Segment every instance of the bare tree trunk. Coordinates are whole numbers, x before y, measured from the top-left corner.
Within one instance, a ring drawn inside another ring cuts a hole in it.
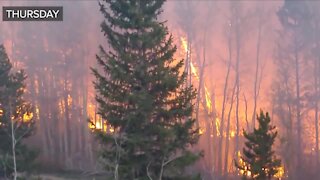
[[[320,168],[319,167],[319,116],[318,118],[319,114],[319,84],[320,84],[319,80],[320,70],[320,66],[319,61],[320,63],[320,58],[319,56],[316,58],[314,58],[314,90],[315,102],[314,106],[315,112],[315,123],[314,121],[315,129],[316,140],[315,144],[316,162],[316,169]],[[314,33],[314,37],[317,50],[318,49],[320,48],[319,41],[320,41],[317,31],[319,28],[319,22],[317,21],[315,22]]]
[[[13,177],[14,175],[13,179],[16,180],[17,180],[17,173],[16,156],[16,148],[15,150],[16,144],[15,132],[14,123],[14,119],[12,115],[12,111],[11,109],[12,105],[11,98],[9,98],[9,116],[11,124],[11,134],[12,144],[12,148],[13,164],[13,174],[14,172]]]
[[[192,54],[191,41],[190,36],[189,34],[188,42],[188,46],[189,58],[188,56],[189,60],[188,62],[189,70],[189,74],[188,87],[192,85],[192,71],[191,67],[192,59]]]
[[[229,35],[228,40],[228,48],[229,52],[227,73],[226,76],[224,85],[223,96],[222,109],[221,113],[220,130],[220,138],[218,150],[218,173],[219,171],[222,175],[222,147],[224,135],[224,128],[225,112],[227,96],[228,83],[229,79],[230,72],[232,59],[231,35]],[[228,142],[228,139],[227,140]]]
[[[239,100],[240,92],[240,49],[241,51],[240,42],[241,41],[240,38],[241,35],[240,30],[240,22],[239,4],[234,4],[234,13],[233,15],[235,19],[235,30],[236,48],[236,65],[235,69],[236,73],[236,129],[235,148],[235,152],[236,154],[239,150],[239,136],[240,132],[239,114],[240,98]]]
[[[230,108],[228,114],[228,119],[226,133],[226,141],[225,152],[225,156],[224,161],[225,159],[224,166],[224,174],[226,178],[228,174],[228,162],[229,146],[229,137],[230,127],[231,113],[232,113],[234,97],[236,88],[236,82],[233,88],[230,104]]]
[[[14,180],[17,180],[17,174],[16,157],[16,148],[15,150],[16,143],[15,130],[14,126],[14,122],[12,110],[12,101],[10,97],[9,97],[8,101],[9,109],[9,116],[11,124],[11,132],[12,144],[12,148],[13,164],[14,176]],[[13,28],[14,30],[14,26],[12,26],[12,44],[12,59],[14,59],[14,55],[15,55],[13,39],[14,39],[13,32],[14,34]]]
[[[88,104],[87,97],[87,89],[86,82],[87,82],[86,80],[83,87],[84,91],[82,92],[83,94],[83,106],[82,104],[83,112],[83,118],[82,116],[83,122],[82,121],[83,127],[83,132],[82,132],[84,137],[83,138],[84,143],[83,141],[82,145],[83,153],[87,156],[85,157],[90,157],[89,152],[87,150],[86,146],[90,145],[91,143],[89,141],[89,136],[90,134],[87,126],[88,122],[87,123],[88,119],[87,104]]]
[[[259,94],[257,93],[259,92],[258,87],[260,87],[260,85],[258,85],[259,77],[258,78],[259,73],[260,59],[260,51],[261,37],[262,25],[261,16],[259,13],[258,18],[259,18],[258,27],[258,34],[256,50],[256,65],[255,72],[254,89],[254,103],[252,119],[252,131],[255,128],[256,114],[257,103]]]
[[[48,129],[46,123],[46,114],[42,108],[40,111],[40,121],[39,121],[41,133],[42,135],[43,151],[44,154],[46,158],[47,157],[49,156],[49,145],[47,141],[47,133]],[[38,76],[39,78],[38,82],[40,86],[39,89],[40,95],[39,93],[41,100],[40,98],[39,109],[44,103],[43,97],[45,97],[44,91],[43,78]]]
[[[119,163],[121,156],[120,150],[121,146],[117,140],[116,136],[115,138],[115,133],[114,135],[114,139],[116,146],[116,159],[114,173],[114,179],[117,180],[119,179],[119,168],[118,170],[119,166]]]
[[[319,114],[318,99],[319,101],[319,77],[318,77],[320,69],[319,68],[319,62],[318,62],[320,59],[316,59],[318,60],[315,60],[315,76],[314,74],[315,80],[315,94],[316,98],[315,103],[315,124],[316,142],[315,148],[316,154],[316,166],[318,170],[319,164],[319,128],[318,126],[319,122],[318,118]]]
[[[217,121],[220,121],[217,119],[217,115],[215,107],[216,107],[216,102],[215,100],[216,96],[214,90],[212,90],[211,97],[212,107],[212,111],[210,115],[212,121],[209,122],[209,127],[213,128],[212,129],[212,137],[211,134],[211,130],[209,135],[210,143],[211,143],[210,146],[209,151],[212,158],[212,165],[211,167],[212,177],[215,169],[216,172],[215,166],[216,168],[218,157],[216,156],[217,154],[217,144],[219,140],[218,133],[217,134],[218,130]]]
[[[80,136],[79,138],[79,142],[80,154],[86,157],[85,144],[87,144],[87,138],[86,136],[88,128],[87,124],[87,103],[88,105],[87,98],[87,90],[88,92],[87,85],[87,75],[88,77],[87,71],[84,71],[83,81],[80,85],[81,89],[82,88],[79,92],[79,98],[80,96],[82,101],[83,102],[79,101],[79,105],[80,109],[82,106],[82,116],[79,117],[80,121],[79,127],[80,125],[79,132],[78,132]],[[83,56],[83,60],[84,66],[88,66],[87,59],[87,52],[85,49],[83,52],[82,50]]]
[[[8,101],[9,109],[9,116],[11,124],[11,130],[12,146],[13,163],[14,167],[13,166],[14,174],[14,180],[17,180],[17,175],[16,158],[16,152],[15,148],[16,142],[15,134],[14,121],[12,114],[12,101],[10,97],[9,97]],[[15,52],[14,49],[14,42],[13,44],[14,37],[13,32],[14,34],[14,26],[12,26],[12,39],[11,43],[12,51],[12,59],[14,59]]]
[[[240,49],[239,38],[239,34],[237,33],[237,41],[236,60],[236,143],[235,141],[236,146],[235,151],[238,152],[239,148],[239,134],[240,130],[239,117],[239,109],[240,101],[239,103],[240,89],[240,74],[239,70],[240,58]]]
[[[65,163],[66,167],[70,168],[70,151],[69,144],[70,146],[69,142],[70,134],[70,121],[69,114],[68,97],[68,92],[67,75],[67,68],[65,69],[64,86],[64,92],[63,99],[65,107],[64,105],[65,122],[64,125],[64,143]]]
[[[294,168],[295,164],[295,160],[294,153],[295,149],[293,145],[293,113],[292,106],[294,105],[292,104],[291,99],[286,99],[285,102],[288,109],[288,115],[287,120],[288,118],[289,122],[287,129],[287,132],[288,144],[286,147],[286,152],[285,152],[287,155],[285,160],[287,161],[288,166],[288,170],[289,176],[293,177],[295,172]],[[284,83],[285,87],[285,92],[287,96],[290,96],[290,88],[288,80],[288,77],[284,78],[286,79]],[[294,158],[290,158],[290,157],[294,157]],[[289,76],[289,74],[286,75]]]
[[[316,156],[316,169],[320,168],[319,167],[319,102],[318,104],[319,98],[319,87],[320,81],[319,83],[320,66],[319,61],[320,63],[320,57],[314,59],[314,79],[315,97],[315,102],[314,106],[315,110],[315,128],[316,142],[315,146]],[[316,43],[316,47],[318,48],[320,47],[319,42],[319,38],[317,34],[315,34]],[[316,22],[315,26],[315,30],[317,30],[319,29],[318,22]]]
[[[54,122],[53,115],[54,112],[52,112],[54,108],[53,109],[52,103],[46,103],[47,113],[48,111],[48,116],[46,120],[47,120],[46,124],[49,124],[46,132],[47,134],[47,138],[49,146],[49,151],[50,155],[53,159],[54,160],[55,149],[52,136],[53,122]],[[47,97],[52,97],[55,95],[52,92],[53,86],[52,88],[53,80],[53,74],[49,74],[51,75],[48,75],[47,82],[50,82],[46,84],[47,90]],[[51,102],[51,99],[50,100]]]
[[[208,120],[207,118],[205,125],[206,123],[206,128],[207,130],[206,135],[207,143],[208,149],[207,147],[208,153],[208,158],[209,160],[208,167],[210,171],[210,174],[212,174],[212,170],[214,166],[213,165],[215,161],[215,158],[213,154],[214,141],[213,140],[211,137],[211,136],[211,132],[213,136],[212,137],[214,137],[216,133],[215,130],[214,125],[211,120],[211,116],[209,114]]]
[[[301,128],[301,114],[300,91],[300,68],[298,50],[297,39],[295,38],[294,46],[295,46],[294,52],[295,66],[295,74],[296,92],[296,109],[297,127],[297,143],[298,155],[297,159],[298,169],[301,169],[301,167],[299,167],[301,164],[301,160],[302,148],[301,143],[302,139],[301,134],[302,129]],[[300,172],[298,172],[299,178],[300,176]]]
[[[189,48],[190,42],[189,44],[190,39],[189,41],[189,34],[187,37],[187,47],[186,51],[187,51],[186,53],[185,66],[184,72],[186,73],[186,80],[185,87],[188,88],[189,78],[190,69],[190,65],[189,52],[190,54]]]
[[[199,83],[197,95],[196,106],[196,119],[197,123],[196,124],[196,128],[199,128],[199,110],[201,97],[201,93],[203,84],[203,78],[205,67],[205,61],[206,63],[205,54],[205,48],[204,46],[203,55],[204,55],[202,64],[200,70]]]
[[[14,173],[14,180],[18,179],[17,178],[17,172],[16,157],[16,151],[15,147],[16,143],[15,138],[14,127],[14,123],[12,119],[11,121],[11,128],[12,144],[12,149],[13,161],[14,167],[13,165]]]
[[[206,57],[205,58],[206,48],[204,44],[203,55],[203,61],[200,70],[199,83],[197,99],[196,116],[197,122],[199,122],[199,109],[200,105],[201,97],[201,91],[203,95],[204,93],[205,95],[205,89],[202,87],[204,86],[203,79],[205,69]],[[205,126],[207,130],[205,133],[206,134],[206,138],[208,150],[208,165],[210,168],[210,173],[213,166],[212,167],[212,162],[214,162],[214,160],[212,158],[212,151],[211,130],[211,126],[209,121],[210,119],[210,110],[205,110],[207,117],[205,122]],[[202,104],[205,109],[207,108],[206,105],[206,103]],[[197,128],[199,128],[199,123],[197,124]]]
[[[249,130],[248,114],[248,105],[246,97],[244,93],[243,94],[245,105],[245,119],[247,127],[247,130]]]

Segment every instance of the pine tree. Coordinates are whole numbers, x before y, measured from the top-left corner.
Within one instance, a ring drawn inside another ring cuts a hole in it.
[[[100,5],[100,9],[106,19],[101,25],[102,31],[107,38],[108,42],[111,47],[111,51],[106,51],[100,45],[100,54],[96,56],[100,68],[92,69],[96,79],[94,83],[97,94],[96,99],[99,105],[98,114],[115,130],[111,132],[96,130],[101,147],[101,158],[106,168],[113,173],[113,179],[192,179],[193,177],[184,171],[185,167],[192,164],[198,159],[199,155],[188,150],[190,146],[196,143],[199,135],[198,130],[194,128],[195,121],[192,117],[193,107],[192,101],[195,97],[195,90],[191,87],[183,87],[186,75],[180,72],[183,66],[183,60],[176,61],[173,57],[177,49],[173,44],[173,37],[169,34],[164,22],[158,22],[157,18],[161,13],[164,0],[139,0],[135,1],[119,0],[104,0]]]
[[[13,72],[12,67],[3,45],[0,45],[0,169],[8,176],[10,176],[12,172],[15,180],[17,170],[21,171],[30,170],[36,155],[35,151],[29,150],[22,140],[33,134],[34,130],[34,123],[32,116],[32,107],[30,103],[26,101],[23,97],[25,90],[24,80],[27,78],[24,71]]]
[[[270,125],[270,118],[267,112],[265,116],[262,110],[257,118],[259,125],[260,126],[251,133],[244,132],[244,136],[247,140],[243,149],[244,156],[240,158],[240,162],[236,162],[235,164],[242,174],[244,179],[255,179],[260,180],[271,179],[276,175],[281,164],[281,160],[276,158],[272,149],[272,145],[273,145],[277,136],[277,131],[273,131],[276,127]]]

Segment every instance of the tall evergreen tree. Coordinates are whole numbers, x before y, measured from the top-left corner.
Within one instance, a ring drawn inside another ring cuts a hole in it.
[[[25,90],[24,80],[26,79],[26,74],[22,71],[13,72],[12,67],[3,45],[0,45],[0,168],[5,172],[8,177],[13,171],[16,179],[16,171],[23,171],[28,170],[31,166],[36,154],[34,151],[29,150],[22,140],[33,134],[34,130],[34,123],[32,116],[32,107],[30,103],[26,101],[23,97]]]
[[[180,72],[183,66],[183,60],[176,61],[173,57],[177,47],[173,45],[173,37],[169,34],[164,22],[158,22],[157,18],[161,13],[164,0],[139,0],[135,1],[121,0],[104,0],[100,5],[100,9],[106,19],[101,25],[102,31],[108,40],[111,50],[107,51],[100,46],[100,54],[96,56],[100,68],[92,69],[96,79],[94,83],[97,94],[96,99],[99,106],[98,113],[116,131],[111,132],[97,131],[102,150],[102,159],[108,170],[113,171],[113,179],[192,179],[197,177],[189,175],[184,170],[186,166],[190,165],[198,159],[199,154],[190,152],[187,148],[196,143],[199,135],[198,130],[194,128],[195,121],[192,117],[193,107],[192,100],[196,97],[193,87],[183,87],[186,75]]]
[[[254,179],[261,180],[270,179],[274,177],[278,171],[282,161],[276,158],[272,149],[272,145],[273,145],[277,136],[277,131],[274,132],[275,126],[270,126],[270,118],[267,112],[265,116],[262,110],[257,118],[260,127],[254,129],[253,133],[248,133],[244,130],[244,136],[247,140],[243,149],[244,156],[240,158],[240,162],[235,164],[238,169],[242,172],[244,179]]]

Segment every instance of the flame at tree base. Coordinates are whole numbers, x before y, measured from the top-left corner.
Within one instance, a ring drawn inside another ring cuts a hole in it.
[[[238,175],[249,177],[252,177],[252,171],[251,173],[250,169],[251,169],[249,164],[248,164],[242,159],[240,151],[238,151],[237,154],[238,160],[239,158],[238,164],[242,167],[244,167],[244,169],[237,169],[239,170],[239,174]],[[274,176],[274,178],[276,178],[280,180],[281,179],[285,177],[285,170],[283,166],[281,166],[277,168],[277,172]],[[267,172],[269,170],[262,168],[263,171]],[[253,178],[255,178],[256,174],[254,177],[253,175]]]

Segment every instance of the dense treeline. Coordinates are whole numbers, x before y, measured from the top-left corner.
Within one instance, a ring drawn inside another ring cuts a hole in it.
[[[243,147],[245,139],[243,131],[250,132],[257,126],[256,113],[259,108],[269,111],[273,124],[277,125],[279,134],[275,142],[276,154],[281,157],[286,177],[301,179],[305,177],[317,177],[319,162],[319,77],[320,70],[319,57],[319,1],[286,1],[249,2],[241,1],[168,1],[163,4],[163,13],[157,17],[157,23],[167,21],[168,31],[161,31],[156,27],[154,38],[162,39],[168,32],[173,34],[171,45],[178,45],[173,59],[184,59],[184,65],[181,69],[186,73],[185,88],[193,83],[197,96],[192,100],[193,108],[193,118],[197,119],[195,125],[201,135],[196,150],[204,149],[204,155],[196,165],[206,179],[217,177],[227,179],[238,175],[239,171],[234,165],[234,161],[239,159],[238,155]],[[50,22],[36,23],[3,23],[0,36],[14,69],[25,69],[27,75],[25,96],[33,106],[33,119],[37,122],[35,135],[24,140],[28,145],[40,150],[38,158],[46,166],[53,168],[89,170],[102,170],[96,158],[98,143],[93,140],[90,128],[113,132],[118,131],[102,116],[101,109],[97,108],[101,102],[97,103],[95,99],[94,87],[91,83],[94,79],[88,67],[92,67],[99,71],[103,70],[94,58],[100,44],[108,54],[116,43],[106,41],[102,33],[111,33],[110,29],[101,33],[99,25],[104,18],[99,11],[98,2],[60,2],[64,5],[66,19],[59,24]],[[29,2],[0,2],[4,5],[27,5]],[[142,43],[137,39],[129,41],[137,46]],[[127,27],[131,24],[120,25],[119,34],[125,30],[121,26]],[[131,22],[141,25],[137,18]],[[153,43],[152,38],[147,38],[148,43]],[[111,21],[116,25],[118,18]],[[127,38],[122,38],[122,46]],[[47,5],[44,1],[39,4]],[[79,18],[79,14],[86,14]],[[105,12],[111,12],[110,8]]]

